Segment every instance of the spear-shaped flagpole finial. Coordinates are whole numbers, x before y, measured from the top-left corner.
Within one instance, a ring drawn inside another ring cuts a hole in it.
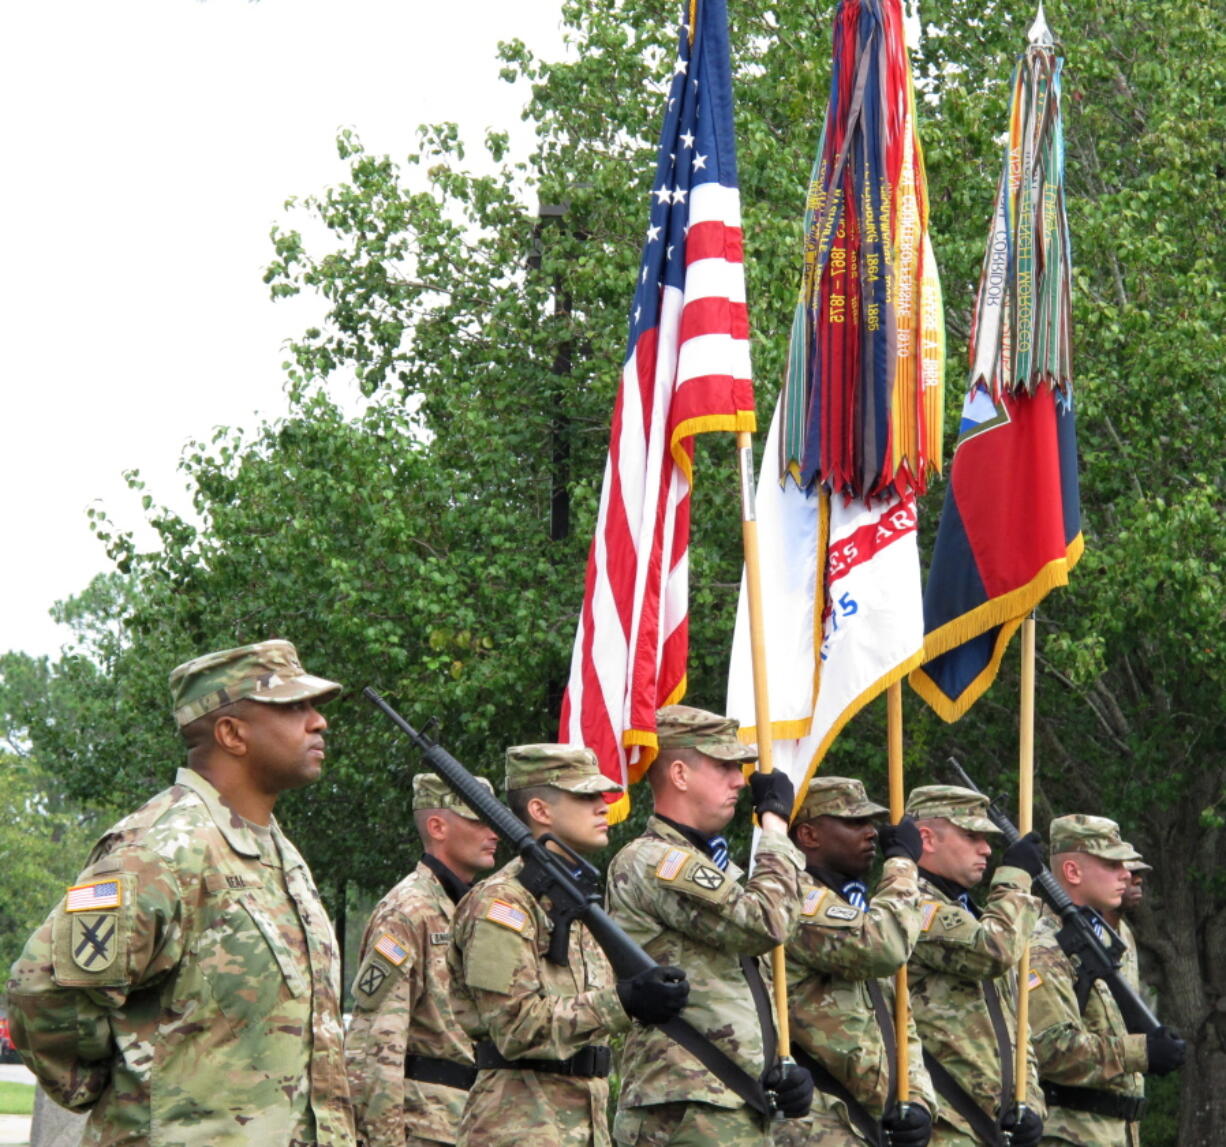
[[[1054,42],[1051,32],[1046,20],[1043,2],[1039,0],[1036,17],[1028,32],[1028,41],[1032,46],[1047,47],[1053,46]]]

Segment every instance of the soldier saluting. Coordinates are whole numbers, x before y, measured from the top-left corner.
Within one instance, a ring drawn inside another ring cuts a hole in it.
[[[280,793],[316,781],[322,770],[326,721],[316,706],[341,691],[338,684],[306,673],[288,641],[271,640],[198,657],[175,668],[170,677],[174,714],[188,749],[188,767],[179,770],[174,784],[103,834],[74,886],[30,940],[9,981],[9,1013],[16,1045],[51,1097],[66,1108],[90,1112],[83,1143],[195,1147],[245,1147],[257,1143],[307,1147],[346,1147],[355,1137],[343,1062],[338,946],[308,868],[271,815]]]

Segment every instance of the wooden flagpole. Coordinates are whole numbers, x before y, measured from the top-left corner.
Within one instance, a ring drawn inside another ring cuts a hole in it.
[[[753,465],[752,436],[749,431],[738,431],[737,442],[741,495],[743,544],[752,660],[759,771],[766,773],[773,771],[773,742],[770,723],[761,586]],[[778,1052],[780,1058],[790,1058],[790,1026],[788,1010],[785,946],[779,944],[772,951],[773,986],[777,1016]]]
[[[891,822],[897,824],[904,814],[905,804],[903,769],[903,713],[901,680],[890,685],[887,692],[889,805]],[[909,1077],[909,993],[907,965],[905,961],[895,974],[895,1026],[897,1073],[897,1099],[900,1106],[910,1101]]]
[[[1031,831],[1033,826],[1034,729],[1035,703],[1035,619],[1033,611],[1022,624],[1019,733],[1018,831],[1023,836]],[[1015,1100],[1020,1106],[1026,1103],[1028,1078],[1029,1026],[1029,965],[1030,945],[1028,941],[1018,964],[1017,1031],[1015,1062]]]

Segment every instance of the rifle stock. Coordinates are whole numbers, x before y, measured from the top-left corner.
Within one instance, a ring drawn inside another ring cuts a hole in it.
[[[1147,1034],[1158,1031],[1162,1024],[1120,973],[1120,963],[1126,947],[1119,935],[1104,921],[1098,918],[1106,939],[1100,940],[1088,915],[1073,902],[1048,868],[1043,867],[1035,882],[1041,897],[1062,920],[1063,926],[1057,934],[1057,940],[1078,971],[1077,993],[1079,1004],[1083,1007],[1094,980],[1101,979],[1110,991],[1118,1006],[1129,1032]],[[994,801],[990,801],[987,812],[989,818],[1011,844],[1021,838],[1016,826]],[[963,786],[983,795],[955,758],[949,757],[951,768]]]

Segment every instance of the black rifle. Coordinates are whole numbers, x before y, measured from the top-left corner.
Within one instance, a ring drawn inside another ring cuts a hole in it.
[[[526,862],[520,880],[538,900],[547,895],[553,907],[554,930],[547,958],[555,964],[565,964],[570,926],[575,920],[581,920],[605,953],[619,980],[628,979],[655,966],[657,962],[617,925],[600,904],[599,875],[591,865],[549,835],[534,838],[529,828],[474,778],[462,764],[443,747],[415,729],[372,688],[365,687],[363,694],[409,737],[428,763],[458,796]],[[698,1059],[716,1077],[762,1115],[772,1115],[772,1103],[764,1087],[684,1019],[678,1017],[656,1026]],[[545,847],[548,840],[565,849],[563,856]]]
[[[1083,1012],[1094,981],[1101,979],[1115,999],[1129,1032],[1149,1034],[1162,1028],[1160,1022],[1120,973],[1120,965],[1127,946],[1108,924],[1089,910],[1078,907],[1048,869],[1044,866],[1035,882],[1039,895],[1062,920],[1063,925],[1056,939],[1077,970],[1076,993],[1079,1009]],[[995,802],[989,802],[987,816],[1011,844],[1021,838],[1017,828]],[[955,758],[949,757],[950,766],[963,786],[983,795]],[[1098,921],[1106,939],[1100,941],[1094,929],[1093,920]]]

